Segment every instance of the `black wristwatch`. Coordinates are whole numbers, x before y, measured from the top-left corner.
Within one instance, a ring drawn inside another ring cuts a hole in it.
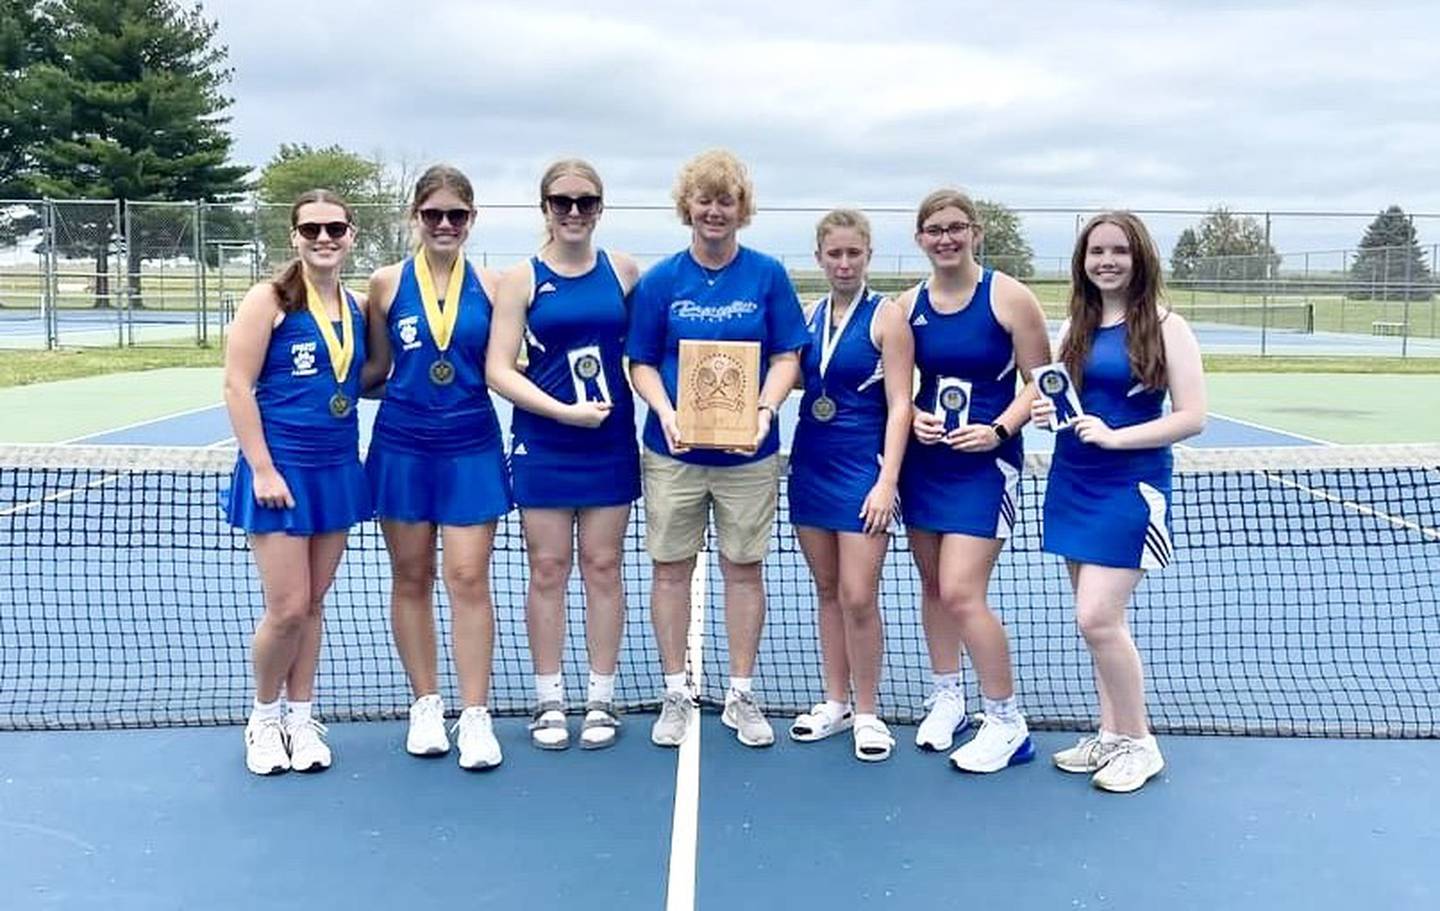
[[[1008,440],[1013,435],[1001,422],[996,422],[989,425],[996,435],[998,440],[1002,443]]]

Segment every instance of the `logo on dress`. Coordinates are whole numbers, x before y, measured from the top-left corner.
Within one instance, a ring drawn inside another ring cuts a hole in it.
[[[317,341],[297,342],[291,345],[292,369],[292,376],[307,376],[314,375],[318,372],[316,366],[316,355]]]
[[[523,443],[518,444],[513,451],[512,455],[517,456],[522,456],[528,454],[525,444]]]
[[[552,292],[557,290],[553,283],[547,280],[536,289],[536,295]]]
[[[911,324],[914,326],[924,326],[928,324],[928,321],[923,312],[915,317]]]
[[[737,300],[724,304],[709,305],[690,300],[676,300],[671,305],[671,312],[676,318],[684,320],[701,320],[709,322],[721,322],[750,315],[759,311],[759,306],[755,301]]]
[[[419,339],[418,321],[419,316],[404,316],[397,324],[403,350],[410,350],[420,347],[422,343]]]

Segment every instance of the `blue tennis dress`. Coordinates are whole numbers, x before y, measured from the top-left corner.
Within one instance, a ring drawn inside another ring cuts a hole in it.
[[[393,369],[377,416],[365,465],[379,518],[460,526],[482,524],[495,520],[511,508],[510,490],[498,421],[484,379],[484,364],[492,307],[477,276],[468,265],[461,292],[461,309],[445,357],[454,375],[450,384],[435,383],[431,369],[440,356],[425,316],[413,259],[404,262],[397,292],[388,314],[387,330],[393,354]]]
[[[371,499],[359,461],[357,420],[354,404],[358,400],[360,373],[365,360],[365,321],[354,299],[346,292],[346,319],[351,320],[355,348],[349,371],[337,386],[328,349],[312,315],[305,308],[286,314],[273,330],[255,389],[263,433],[273,462],[284,479],[296,504],[290,508],[272,508],[256,502],[252,468],[242,453],[238,459],[228,489],[222,492],[221,506],[230,524],[253,534],[280,532],[301,537],[342,530],[371,517]],[[339,390],[351,405],[341,417],[332,413],[331,400]],[[341,322],[332,324],[336,334],[343,332]]]
[[[1173,461],[1170,446],[1136,450],[1109,450],[1081,441],[1072,429],[1059,430],[1044,501],[1042,550],[1079,562],[1120,568],[1157,569],[1167,566],[1173,556],[1170,510]],[[1097,329],[1078,393],[1084,413],[1096,415],[1112,428],[1122,428],[1160,418],[1167,391],[1146,389],[1132,373],[1127,346],[1127,327],[1124,323]]]
[[[905,525],[917,529],[995,539],[1009,538],[1016,520],[1016,496],[1023,454],[1021,437],[1017,434],[989,452],[973,453],[960,452],[943,443],[928,445],[911,440],[902,466],[899,489]],[[955,313],[941,314],[932,307],[927,285],[921,286],[909,319],[915,337],[915,361],[921,377],[915,407],[933,412],[937,406],[937,387],[940,376],[970,382],[967,423],[990,426],[1013,401],[1016,391],[1016,364],[1012,337],[996,318],[992,305],[993,269],[984,269],[969,304]]]
[[[605,252],[597,250],[595,266],[582,276],[562,277],[537,257],[532,259],[534,283],[527,319],[528,364],[525,375],[549,396],[568,404],[578,402],[582,394],[594,402],[608,397],[613,409],[598,428],[575,427],[516,407],[513,414],[510,461],[516,503],[522,508],[575,509],[629,504],[640,496],[640,468],[633,397],[623,366],[624,341],[629,317],[620,283]]]
[[[872,322],[883,297],[867,290],[865,298],[852,303],[854,310],[834,348],[823,379],[820,370],[825,325],[830,319],[830,300],[827,296],[813,312],[809,325],[810,340],[801,355],[804,389],[792,450],[788,488],[789,515],[792,524],[846,532],[864,532],[864,524],[859,514],[865,498],[879,477],[888,410],[880,351],[872,340]]]

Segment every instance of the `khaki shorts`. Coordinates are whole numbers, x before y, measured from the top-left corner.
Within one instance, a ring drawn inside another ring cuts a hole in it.
[[[693,465],[645,449],[642,458],[647,550],[656,562],[680,562],[694,557],[704,545],[710,506],[714,506],[716,534],[721,555],[732,563],[746,564],[762,562],[768,551],[776,516],[780,463],[778,453],[749,464],[722,467]]]

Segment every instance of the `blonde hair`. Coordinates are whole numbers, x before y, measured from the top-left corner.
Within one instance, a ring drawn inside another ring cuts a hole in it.
[[[755,211],[754,190],[745,165],[733,153],[723,149],[712,149],[699,154],[682,166],[672,190],[672,196],[682,224],[692,226],[688,205],[689,198],[696,193],[715,195],[733,194],[739,206],[739,227],[748,225]]]
[[[816,245],[817,251],[823,246],[826,235],[834,230],[851,229],[861,234],[868,249],[872,242],[871,226],[867,217],[857,209],[834,209],[822,217],[816,225]]]
[[[603,183],[596,169],[587,161],[577,158],[567,158],[554,161],[541,176],[539,187],[539,204],[546,220],[545,237],[541,247],[542,251],[554,240],[554,234],[549,222],[550,217],[546,203],[546,198],[552,185],[561,178],[567,176],[576,176],[591,183],[603,202],[604,192]]]
[[[922,230],[927,219],[937,212],[950,207],[960,208],[975,226],[981,226],[979,211],[974,202],[964,191],[951,188],[943,188],[931,192],[920,202],[916,218],[916,227],[917,233]]]

